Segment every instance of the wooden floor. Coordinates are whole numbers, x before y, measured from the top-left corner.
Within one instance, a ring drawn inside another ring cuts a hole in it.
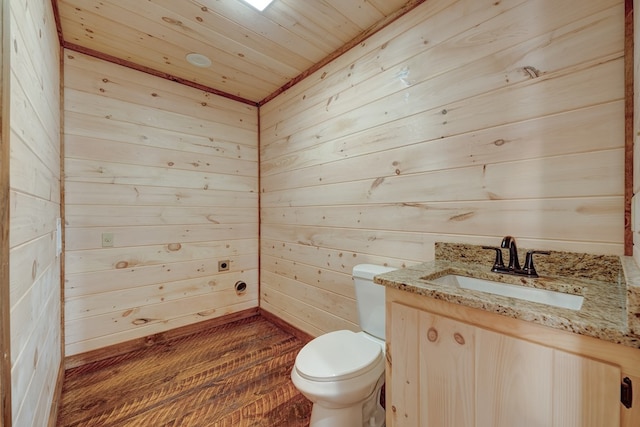
[[[249,318],[203,331],[190,336],[178,338],[121,356],[70,369],[65,374],[61,403],[57,426],[181,426],[188,427],[211,426],[308,426],[311,408],[311,404],[296,390],[290,379],[290,373],[297,353],[304,342],[259,316]]]

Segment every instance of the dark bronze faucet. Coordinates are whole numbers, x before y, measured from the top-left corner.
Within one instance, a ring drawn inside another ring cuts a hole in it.
[[[502,241],[501,248],[509,248],[509,259],[508,270],[515,272],[521,270],[518,258],[517,248],[515,238],[511,236],[505,236]]]
[[[550,251],[543,251],[533,250],[527,251],[524,268],[521,268],[519,262],[515,238],[511,236],[505,236],[503,239],[500,247],[483,246],[483,249],[490,249],[496,251],[496,257],[491,271],[493,272],[525,276],[533,278],[539,277],[535,269],[533,261],[533,254],[542,254],[549,255]],[[502,254],[502,249],[509,249],[509,259],[508,266],[504,265]]]

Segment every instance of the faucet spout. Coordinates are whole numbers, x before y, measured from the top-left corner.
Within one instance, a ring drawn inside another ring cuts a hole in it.
[[[509,258],[508,269],[511,271],[520,271],[521,269],[518,258],[517,248],[515,238],[511,236],[505,236],[502,241],[501,246],[503,248],[509,248]]]

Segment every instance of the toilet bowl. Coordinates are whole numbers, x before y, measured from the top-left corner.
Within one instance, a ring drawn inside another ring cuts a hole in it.
[[[373,283],[374,276],[394,269],[386,267],[366,264],[354,267],[354,278],[356,289],[356,299],[362,332],[355,332],[348,330],[339,330],[322,335],[307,343],[298,353],[291,375],[292,380],[297,389],[313,403],[310,427],[381,427],[385,425],[385,413],[381,403],[381,392],[384,381],[385,358],[384,353],[384,288]]]

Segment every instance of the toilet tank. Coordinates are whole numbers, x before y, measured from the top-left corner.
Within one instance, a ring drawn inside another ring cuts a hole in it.
[[[373,277],[380,274],[395,270],[395,268],[388,267],[370,264],[360,264],[353,267],[353,273],[359,322],[361,329],[367,333],[382,340],[385,340],[385,290],[384,286],[373,283]]]

